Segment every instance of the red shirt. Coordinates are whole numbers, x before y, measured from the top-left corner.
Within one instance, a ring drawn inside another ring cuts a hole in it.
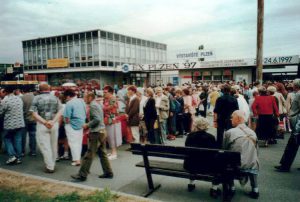
[[[273,96],[257,96],[254,101],[253,106],[252,104],[252,109],[254,116],[261,115],[270,115],[274,114],[277,116],[279,116],[278,108],[276,102],[275,97]]]

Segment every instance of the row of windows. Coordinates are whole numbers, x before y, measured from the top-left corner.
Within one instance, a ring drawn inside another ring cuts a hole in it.
[[[105,39],[117,41],[128,44],[132,44],[137,45],[148,47],[165,50],[167,49],[167,45],[150,41],[145,40],[131,37],[113,33],[104,31],[92,31],[93,32],[86,32],[82,33],[65,35],[46,38],[41,38],[32,40],[24,41],[22,42],[23,46],[23,48],[29,47],[33,47],[41,45],[49,45],[54,43],[65,44],[63,43],[79,40],[84,40],[94,38],[99,38],[99,32],[100,32],[100,38]]]
[[[66,46],[61,47],[57,45],[47,46],[45,47],[39,46],[38,49],[33,49],[32,47],[24,48],[24,64],[27,65],[44,63],[45,64],[48,59],[64,58],[68,58],[72,62],[95,60],[98,60],[99,58],[116,61],[123,60],[127,62],[138,63],[149,63],[166,62],[166,51],[143,47],[131,45],[126,45],[122,43],[117,44],[113,44],[107,40],[107,43],[101,43],[100,50],[100,55],[99,50],[98,42],[94,40],[94,43],[70,43]]]
[[[84,62],[70,63],[70,68],[83,67],[116,67],[121,65],[125,63],[124,62],[120,62],[106,61],[95,61],[93,62]],[[24,66],[24,69],[25,71],[30,70],[38,70],[47,69],[47,66],[45,65],[35,65],[33,66]],[[51,69],[53,69],[52,67]]]

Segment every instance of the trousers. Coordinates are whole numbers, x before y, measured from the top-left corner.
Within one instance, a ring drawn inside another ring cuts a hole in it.
[[[37,141],[38,146],[43,156],[46,167],[51,170],[54,170],[57,156],[58,135],[58,123],[55,123],[51,129],[49,129],[42,124],[41,123],[37,123],[36,141]]]
[[[112,169],[106,153],[106,139],[107,135],[105,129],[103,129],[99,131],[101,132],[90,132],[89,135],[88,149],[83,158],[81,167],[78,174],[86,178],[89,173],[93,160],[98,150],[98,154],[102,168],[104,174],[112,174]]]

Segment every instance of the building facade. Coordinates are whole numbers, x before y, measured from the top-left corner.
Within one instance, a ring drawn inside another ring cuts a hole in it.
[[[59,85],[65,80],[77,82],[75,80],[99,80],[101,86],[108,84],[120,84],[123,82],[127,83],[131,82],[129,77],[117,70],[117,67],[123,64],[141,64],[164,63],[167,59],[167,45],[160,43],[124,35],[102,30],[92,30],[83,32],[26,40],[22,42],[24,61],[24,72],[27,79],[47,80],[50,84]],[[67,60],[68,65],[66,66],[51,68],[48,65],[50,60],[61,59]],[[143,82],[144,77],[140,78],[135,76],[136,81]]]

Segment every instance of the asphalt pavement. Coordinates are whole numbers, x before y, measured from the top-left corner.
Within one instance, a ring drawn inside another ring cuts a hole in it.
[[[300,200],[300,171],[296,169],[300,167],[300,156],[299,153],[289,173],[281,173],[274,171],[274,165],[277,165],[280,160],[289,136],[287,133],[284,140],[279,140],[277,145],[271,145],[267,148],[259,148],[260,170],[258,179],[260,195],[259,200],[251,199],[245,194],[251,190],[249,183],[244,187],[241,187],[237,181],[235,182],[236,188],[236,193],[232,201],[238,201],[245,202],[249,201],[276,202],[292,202]],[[85,185],[104,188],[106,187],[112,190],[140,196],[147,190],[147,181],[144,169],[135,167],[135,164],[142,161],[142,157],[133,155],[128,151],[129,145],[122,145],[118,150],[118,159],[111,161],[114,174],[114,179],[99,179],[98,175],[103,174],[98,157],[95,158],[87,180],[84,182],[75,182]],[[192,192],[187,192],[187,185],[190,180],[164,176],[153,175],[154,183],[160,183],[162,187],[148,197],[150,198],[163,201],[197,202],[202,201],[220,201],[220,199],[212,199],[209,195],[210,183],[200,181],[196,181],[196,189]],[[21,165],[10,166],[4,165],[7,158],[5,154],[0,154],[0,167],[6,169],[29,174],[45,177],[62,181],[74,182],[70,176],[78,172],[79,168],[70,165],[72,161],[61,161],[57,163],[56,172],[52,174],[47,174],[43,172],[43,158],[39,152],[37,157],[25,156]],[[185,137],[179,138],[174,141],[168,141],[167,144],[172,145],[184,145]],[[215,135],[215,129],[212,128],[209,131]]]

